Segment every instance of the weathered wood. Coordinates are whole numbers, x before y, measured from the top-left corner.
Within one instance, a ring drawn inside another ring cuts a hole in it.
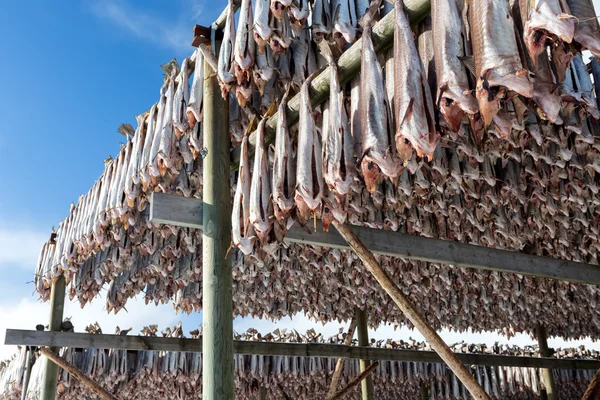
[[[582,400],[597,400],[600,396],[600,369],[599,369],[594,376],[584,394],[582,398]]]
[[[331,398],[330,400],[335,400],[344,398],[348,394],[360,383],[364,382],[365,379],[369,377],[372,372],[376,369],[379,364],[379,361],[377,361],[370,365],[355,378],[343,389]]]
[[[334,396],[337,390],[341,376],[343,371],[343,366],[346,359],[339,358],[336,363],[336,364],[328,392],[326,397],[328,398]],[[357,323],[355,316],[350,323],[346,337],[343,342],[344,345],[351,345]]]
[[[197,353],[202,352],[203,338],[194,339],[161,337],[127,336],[104,334],[97,334],[7,329],[4,345],[50,346],[80,348],[116,349],[138,351],[147,350]],[[427,351],[353,346],[339,344],[262,342],[233,340],[233,350],[234,354],[253,354],[271,356],[286,356],[355,359],[384,360],[408,362],[443,363],[435,352]],[[475,354],[457,353],[456,355],[463,364],[472,365],[505,366],[581,370],[600,370],[600,361],[580,359],[558,359],[554,358]]]
[[[234,398],[233,331],[232,262],[228,252],[231,241],[231,214],[229,178],[230,173],[229,156],[230,148],[228,102],[222,98],[216,76],[209,63],[205,61],[204,68],[205,75],[203,121],[204,143],[207,153],[203,160],[203,203],[202,216],[203,234],[202,238],[203,302],[203,400],[226,400]]]
[[[62,274],[52,285],[50,299],[50,312],[48,329],[53,332],[61,330],[64,311],[64,305],[66,282]],[[58,367],[53,363],[46,359],[43,365],[43,370],[40,400],[56,400],[56,393],[58,373]],[[50,350],[57,353],[60,349],[59,347],[51,347]]]
[[[358,40],[338,58],[338,69],[340,84],[344,84],[350,81],[360,70],[362,47],[362,38]],[[394,13],[392,12],[382,18],[373,28],[372,37],[376,53],[380,54],[392,45],[393,39]],[[329,95],[329,81],[330,75],[329,66],[314,78],[310,86],[311,104],[315,107],[325,101]],[[430,12],[430,0],[404,0],[404,7],[411,24],[416,24]],[[288,126],[293,126],[298,120],[299,116],[300,98],[299,94],[288,101],[287,108],[287,118]],[[267,122],[265,126],[265,141],[268,145],[274,141],[277,119],[279,114],[275,113]],[[231,167],[235,170],[239,167],[240,153],[241,148],[239,146],[233,149]],[[253,157],[256,140],[256,131],[250,135],[248,150],[251,158]]]
[[[428,388],[424,382],[422,382],[420,388],[420,399],[423,400],[428,400],[429,398]]]
[[[31,347],[27,346],[26,353],[26,367],[22,385],[21,390],[21,400],[26,400],[29,383],[31,375],[32,368],[34,360],[33,351]]]
[[[513,273],[544,278],[556,279],[578,283],[600,285],[600,266],[553,258],[530,255],[518,252],[490,248],[446,240],[435,239],[366,227],[352,226],[352,229],[369,250],[376,254],[437,263],[444,263],[462,267],[496,271],[506,273]],[[351,249],[348,244],[333,227],[328,232],[324,232],[319,223],[316,232],[308,233],[297,225],[292,226],[285,238],[285,242],[344,249]],[[180,226],[191,226],[201,228],[202,215],[174,212],[163,223]],[[171,203],[177,202],[176,195],[161,194],[150,201],[150,209],[163,209],[162,202]],[[200,209],[201,201],[196,199],[186,199],[191,204],[196,201],[197,206],[189,206],[195,209]],[[172,204],[164,207],[173,208]],[[162,213],[158,210],[154,215]]]
[[[163,224],[172,224],[172,221],[180,221],[176,224],[179,226],[198,229],[202,229],[203,202],[195,198],[188,198],[181,196],[167,194],[160,192],[152,192],[150,198],[150,211],[149,220],[154,223]]]
[[[80,370],[52,351],[46,348],[41,348],[40,351],[45,357],[53,362],[57,367],[61,367],[78,380],[85,386],[92,391],[103,400],[116,400],[118,399],[106,390],[96,382],[87,376]]]
[[[358,346],[370,346],[368,334],[368,325],[366,311],[355,306],[355,314],[354,318],[356,319],[358,331]],[[371,376],[367,376],[361,383],[362,400],[374,400],[374,390],[372,378]],[[365,372],[369,368],[370,360],[366,359],[360,359],[360,371]]]
[[[541,370],[542,374],[542,379],[545,389],[548,400],[556,400],[557,398],[553,375],[551,369],[545,368]],[[538,325],[536,328],[536,334],[539,346],[540,356],[543,357],[551,357],[550,351],[548,347],[547,340],[547,336],[545,327]]]
[[[365,246],[349,227],[334,220],[333,224],[340,233],[360,258],[366,267],[371,273],[404,314],[423,336],[432,348],[441,358],[463,384],[474,398],[478,400],[483,399],[489,400],[490,398],[473,376],[461,362],[436,332],[402,292],[387,273],[381,266],[373,254]]]

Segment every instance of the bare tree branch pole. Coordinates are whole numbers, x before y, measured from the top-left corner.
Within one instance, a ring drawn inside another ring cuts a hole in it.
[[[599,369],[591,381],[587,389],[582,398],[582,400],[595,400],[599,398],[600,398],[600,369]]]
[[[65,370],[97,395],[104,400],[119,400],[111,394],[96,382],[87,376],[80,370],[66,361],[66,360],[47,348],[40,348],[41,353],[54,363]]]
[[[339,385],[339,381],[343,370],[343,365],[346,359],[340,358],[337,361],[332,378],[329,390],[327,394],[327,398],[332,397],[337,389]],[[350,345],[352,341],[357,324],[357,320],[354,316],[348,328],[347,335],[343,342],[344,345]]]
[[[366,378],[376,369],[379,364],[379,361],[377,361],[372,364],[353,380],[343,389],[332,397],[328,397],[328,400],[337,400],[342,398],[353,390],[353,388],[359,384]]]
[[[474,398],[478,400],[489,400],[490,398],[467,369],[445,343],[432,327],[428,323],[402,292],[379,263],[373,254],[363,244],[349,226],[338,222],[334,219],[333,224],[340,234],[349,244],[382,287],[394,301],[405,315],[417,329],[425,338],[432,348],[448,366],[460,380]]]

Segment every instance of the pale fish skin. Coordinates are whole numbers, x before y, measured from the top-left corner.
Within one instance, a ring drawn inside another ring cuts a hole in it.
[[[290,17],[286,13],[282,20],[274,19],[274,27],[270,39],[269,44],[272,50],[274,59],[278,59],[280,54],[286,53],[292,42],[292,27],[290,24]],[[299,36],[301,32],[302,27],[300,27],[295,35]]]
[[[145,116],[143,115],[136,116],[137,124],[137,128],[133,140],[133,150],[127,172],[126,185],[125,190],[127,205],[131,208],[133,208],[139,192],[140,174],[140,167],[143,151],[143,147],[145,140]]]
[[[247,151],[248,141],[248,134],[245,134],[241,143],[241,156],[237,183],[232,212],[232,244],[245,254],[248,255],[253,252],[255,238],[252,224],[250,222],[250,202],[251,182],[252,178],[249,166],[248,149]]]
[[[323,131],[323,176],[327,184],[341,204],[349,191],[356,175],[354,153],[354,145],[349,125],[348,116],[344,104],[343,91],[339,84],[338,69],[328,44],[322,43],[322,51],[328,61],[330,70],[330,91],[328,120],[324,117],[324,124],[328,124],[328,129]]]
[[[374,2],[369,11],[361,21],[363,28],[363,34],[362,38],[363,50],[361,62],[360,89],[359,102],[362,144],[361,152],[362,156],[361,167],[366,186],[370,193],[375,193],[378,184],[383,180],[382,174],[393,179],[397,177],[401,171],[402,164],[394,144],[393,135],[392,115],[389,113],[388,102],[383,80],[382,70],[375,52],[372,40],[372,29],[371,24],[378,5]]]
[[[576,18],[575,23],[574,41],[578,43],[582,48],[591,51],[594,56],[600,57],[600,27],[594,5],[592,0],[566,0],[572,15]]]
[[[156,124],[154,128],[154,138],[152,142],[152,145],[149,156],[148,172],[151,179],[151,184],[155,185],[160,175],[157,163],[157,159],[160,146],[163,123],[163,119],[165,114],[166,102],[166,97],[165,95],[167,91],[169,83],[169,79],[166,79],[164,84],[160,91],[161,96],[158,104]]]
[[[269,235],[273,225],[273,210],[270,171],[267,148],[266,148],[264,138],[266,118],[264,118],[258,123],[255,149],[254,164],[250,194],[250,221],[258,238],[263,245],[267,243]]]
[[[278,107],[278,113],[275,143],[275,149],[273,167],[273,195],[274,211],[275,217],[279,224],[280,229],[285,233],[289,227],[288,222],[292,211],[295,205],[294,200],[295,181],[296,177],[295,170],[295,161],[293,155],[293,145],[287,122],[286,110],[289,91],[286,91]]]
[[[354,0],[332,0],[333,19],[334,17],[333,26],[333,36],[340,49],[343,50],[346,44],[350,44],[355,41],[358,22],[357,19],[356,6]]]
[[[530,99],[533,95],[533,84],[529,78],[529,71],[523,68],[516,42],[514,24],[507,0],[492,1],[484,0],[473,0],[469,7],[472,41],[477,81],[476,96],[485,125],[489,126],[500,107],[500,99],[507,95],[506,91],[513,91]]]
[[[312,75],[304,83],[301,88],[300,97],[299,124],[297,159],[296,188],[295,201],[300,215],[304,220],[308,220],[311,214],[315,212],[321,205],[323,190],[322,163],[322,155],[321,142],[317,131],[310,101],[310,95],[309,90],[312,79]]]
[[[263,54],[266,46],[270,39],[272,34],[272,29],[269,22],[269,8],[270,0],[256,0],[254,14],[254,27],[253,25],[254,38],[257,45],[259,53]]]
[[[463,47],[464,41],[464,29],[461,16],[455,0],[436,0],[432,4],[434,55],[436,71],[437,87],[436,104],[452,130],[458,132],[464,112],[474,116],[478,111],[478,103],[470,90],[466,68],[459,58],[465,56]]]
[[[233,71],[235,36],[235,22],[234,18],[235,10],[233,0],[229,0],[228,7],[228,12],[224,31],[224,35],[220,49],[218,60],[218,67],[217,76],[221,89],[223,98],[225,98],[235,83],[235,78]]]
[[[570,8],[565,0],[521,0],[521,7],[526,7],[526,18],[524,25],[523,37],[529,53],[535,63],[538,55],[545,51],[546,43],[549,38],[551,41],[561,40],[567,43],[571,43],[574,37],[575,27],[575,18],[570,15]]]
[[[314,52],[311,51],[311,44],[309,28],[305,28],[298,39],[292,43],[291,47],[295,70],[293,72],[293,82],[297,88],[300,88],[307,77],[313,73],[316,69],[316,61]]]
[[[286,12],[287,12],[288,7],[290,7],[292,3],[292,0],[271,0],[270,3],[270,8],[272,13],[274,17],[281,20]]]
[[[307,20],[309,16],[310,10],[309,0],[293,0],[288,10],[289,10],[288,14],[290,19],[290,23],[295,34],[299,36],[302,29],[306,26]]]
[[[151,107],[148,117],[146,120],[146,126],[147,124],[145,141],[140,162],[140,178],[142,185],[142,191],[147,193],[150,183],[151,185],[151,177],[149,172],[150,156],[151,150],[154,144],[153,142],[156,134],[156,120],[158,112],[158,102]]]
[[[190,129],[193,130],[196,123],[202,122],[203,91],[204,85],[204,59],[202,51],[198,48],[195,52],[196,59],[195,60],[195,64],[194,75],[187,108],[186,112]]]
[[[253,35],[251,30],[253,26],[252,7],[251,0],[242,0],[238,25],[236,36],[234,52],[234,71],[238,86],[251,81],[251,72],[254,65],[255,43]]]
[[[175,77],[176,71],[172,70],[170,78],[166,98],[165,108],[162,125],[159,148],[156,160],[155,162],[161,176],[164,176],[169,168],[173,167],[175,144],[175,135],[173,131],[173,127],[172,110],[174,101],[175,87]]]
[[[561,108],[561,99],[559,91],[559,86],[555,80],[547,54],[543,53],[538,56],[537,65],[534,82],[534,89],[533,100],[543,112],[543,117],[553,123],[562,123],[562,120],[559,115]]]
[[[256,56],[256,62],[254,68],[254,72],[253,81],[257,87],[261,96],[263,95],[267,82],[273,78],[275,69],[275,61],[272,54],[270,47],[267,47],[263,53],[258,53]]]
[[[312,28],[312,36],[315,43],[319,44],[323,39],[328,37],[331,33],[332,28],[331,27],[332,19],[329,0],[315,0],[313,8],[311,30]]]
[[[180,139],[187,130],[189,126],[186,111],[189,100],[190,93],[189,80],[189,69],[188,65],[189,59],[185,58],[182,63],[180,72],[178,78],[178,84],[174,99],[173,108],[173,125],[176,136]]]

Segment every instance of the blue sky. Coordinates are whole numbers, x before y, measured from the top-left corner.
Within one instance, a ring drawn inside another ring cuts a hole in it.
[[[103,159],[117,153],[122,137],[115,131],[121,123],[135,124],[134,116],[147,110],[157,99],[163,73],[159,66],[175,57],[180,61],[194,50],[189,46],[193,24],[209,25],[225,7],[225,0],[210,1],[179,0],[165,1],[100,0],[96,1],[53,1],[5,2],[0,17],[0,49],[4,55],[0,67],[3,84],[0,99],[0,152],[5,170],[0,188],[0,342],[6,328],[32,328],[38,323],[47,323],[48,305],[39,303],[31,282],[41,244],[48,239],[51,227],[66,217],[71,202],[87,191],[103,170]],[[64,316],[72,316],[77,331],[97,319],[108,333],[117,325],[139,329],[144,324],[157,323],[162,327],[183,318],[187,331],[196,328],[201,320],[200,315],[176,316],[170,305],[155,307],[132,301],[127,306],[129,313],[107,316],[102,298],[83,309],[69,302]],[[446,333],[441,334],[449,343],[462,339],[490,343],[499,338],[495,335],[467,335]],[[265,332],[275,327],[271,322],[237,319],[235,326],[238,331],[254,326]],[[277,326],[304,330],[312,325],[305,317],[281,320]],[[389,327],[378,330],[376,337],[421,337],[405,329],[396,333]],[[317,329],[327,335],[335,333],[342,325],[334,323]],[[13,349],[1,346],[0,359],[9,356]],[[512,342],[523,344],[532,342],[525,335]]]

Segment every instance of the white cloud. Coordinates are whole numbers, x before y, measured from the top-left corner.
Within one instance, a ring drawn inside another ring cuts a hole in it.
[[[193,21],[199,17],[203,10],[202,2],[187,0],[169,3],[168,7],[177,7],[182,9],[180,16],[173,21],[168,21],[163,18],[133,7],[125,2],[110,0],[96,0],[91,7],[95,15],[110,22],[138,38],[177,52],[191,52],[191,46]]]
[[[6,227],[0,227],[0,268],[5,265],[8,266],[18,266],[34,271],[37,263],[38,256],[42,246],[50,238],[50,230],[44,231],[33,229],[14,228]]]

